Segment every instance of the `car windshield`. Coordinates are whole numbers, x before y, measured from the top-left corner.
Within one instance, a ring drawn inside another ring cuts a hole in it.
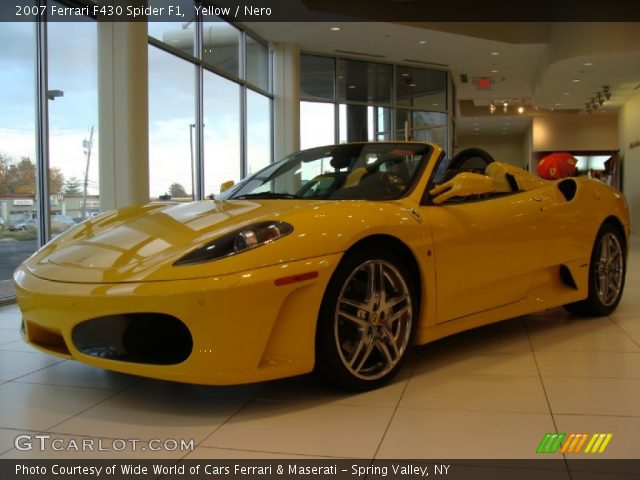
[[[219,200],[256,198],[267,199],[390,200],[400,198],[408,192],[422,170],[422,166],[428,159],[432,149],[429,145],[414,143],[355,143],[353,144],[335,145],[315,148],[295,153],[247,178],[234,187],[217,196]]]

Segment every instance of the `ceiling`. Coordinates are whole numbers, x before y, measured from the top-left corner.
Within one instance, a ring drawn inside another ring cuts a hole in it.
[[[520,22],[508,23],[484,22],[401,23],[333,21],[329,22],[266,22],[245,24],[252,30],[273,42],[296,42],[304,52],[320,53],[366,60],[445,69],[451,72],[459,102],[456,114],[458,132],[464,134],[502,134],[508,122],[508,134],[522,134],[535,115],[575,114],[586,115],[585,104],[607,85],[613,94],[594,114],[615,112],[627,99],[640,92],[640,23],[565,23]],[[508,100],[508,112],[504,115],[501,102],[493,116],[489,111],[488,103]],[[478,89],[477,80],[486,79],[489,89]],[[521,115],[515,111],[520,104],[525,110]],[[468,82],[463,82],[461,75],[466,75]],[[339,27],[340,31],[333,31],[331,27]]]

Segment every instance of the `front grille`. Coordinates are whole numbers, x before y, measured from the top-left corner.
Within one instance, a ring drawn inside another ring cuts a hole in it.
[[[76,326],[72,333],[73,343],[80,352],[94,357],[138,363],[168,365],[180,363],[187,359],[191,353],[193,346],[191,334],[184,323],[171,315],[155,313],[133,313],[100,317],[86,321]]]

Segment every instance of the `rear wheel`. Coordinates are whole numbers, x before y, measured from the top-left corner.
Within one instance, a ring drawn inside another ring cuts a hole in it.
[[[596,237],[590,261],[588,296],[585,300],[566,305],[564,308],[571,313],[582,315],[597,316],[608,315],[616,309],[623,293],[626,271],[626,252],[624,238],[620,230],[610,223],[605,223],[601,228]]]
[[[317,336],[317,371],[329,382],[340,387],[355,390],[365,390],[375,388],[387,382],[398,370],[412,345],[417,315],[415,287],[403,262],[392,253],[379,249],[368,248],[347,258],[338,268],[329,285],[321,308]]]

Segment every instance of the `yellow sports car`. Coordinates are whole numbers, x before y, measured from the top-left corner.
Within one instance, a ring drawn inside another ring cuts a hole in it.
[[[14,277],[23,318],[22,331],[27,342],[47,352],[111,370],[176,381],[218,385],[260,381],[317,371],[333,383],[352,389],[371,389],[389,380],[414,344],[423,344],[466,329],[562,304],[572,313],[606,315],[616,308],[623,292],[629,234],[629,212],[622,194],[595,180],[574,177],[548,182],[511,165],[497,162],[482,150],[468,149],[447,160],[439,146],[422,143],[350,143],[297,152],[228,188],[215,199],[190,203],[154,202],[106,213],[82,223],[51,241],[17,269]]]

